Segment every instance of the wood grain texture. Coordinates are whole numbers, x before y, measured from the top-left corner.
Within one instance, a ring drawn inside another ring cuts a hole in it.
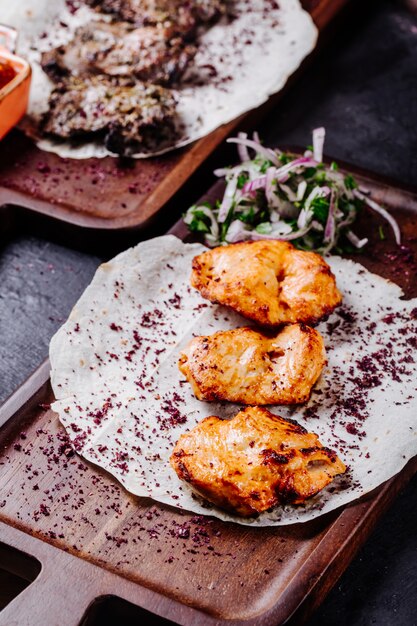
[[[411,462],[401,474],[360,502],[307,524],[275,529],[248,529],[214,520],[207,521],[130,495],[120,489],[105,473],[62,451],[63,430],[53,412],[39,407],[39,401],[52,398],[47,381],[1,431],[1,443],[5,453],[2,459],[7,469],[0,483],[7,502],[2,501],[0,536],[2,540],[37,558],[42,564],[42,574],[0,614],[1,626],[76,626],[91,602],[112,593],[180,624],[219,625],[230,619],[236,625],[259,626],[288,622],[296,625],[320,602],[369,534],[378,518],[417,468],[417,461]],[[24,389],[26,395],[48,372],[47,362]],[[190,528],[190,537],[179,537],[178,532]]]
[[[39,559],[43,566],[42,574],[0,614],[0,625],[41,626],[52,624],[75,626],[93,599],[112,593],[180,624],[223,624],[230,619],[234,624],[259,625],[300,623],[321,600],[340,575],[371,531],[376,521],[417,468],[416,458],[396,477],[360,501],[308,523],[285,527],[252,529],[190,514],[127,494],[108,474],[73,454],[63,429],[49,405],[53,398],[48,380],[49,366],[47,362],[3,406],[0,413],[0,522],[0,538]],[[374,242],[359,259],[371,269],[400,283],[408,297],[417,295],[416,273],[417,251],[417,195],[377,181],[364,174],[357,176],[362,184],[372,188],[375,196],[397,212],[404,233],[404,245],[398,250],[389,235],[383,242],[374,238],[379,221],[364,211],[362,228],[369,230]],[[208,195],[214,198],[219,192],[218,184]],[[179,235],[185,233],[180,223],[175,231]],[[47,598],[46,603],[39,603],[39,597]]]
[[[243,116],[220,127],[204,138],[187,147],[160,157],[135,161],[110,157],[84,160],[63,159],[54,154],[40,151],[32,142],[18,131],[13,132],[2,141],[0,153],[0,206],[13,205],[27,208],[39,214],[56,218],[64,222],[88,228],[118,230],[144,228],[189,177],[241,122],[251,126],[275,104],[285,91],[284,89],[253,114]],[[334,18],[350,0],[304,0],[303,4],[311,14],[321,33]]]

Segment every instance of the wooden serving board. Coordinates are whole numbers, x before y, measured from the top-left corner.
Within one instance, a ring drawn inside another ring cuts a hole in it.
[[[219,128],[206,137],[185,148],[160,157],[136,161],[113,158],[79,160],[63,159],[54,154],[41,151],[18,131],[13,131],[0,143],[0,206],[15,206],[74,225],[91,229],[121,231],[143,228],[148,225],[166,203],[184,183],[239,124],[251,126],[276,102],[283,92],[279,93],[252,115],[245,115]],[[311,14],[321,34],[350,0],[304,0],[302,4]]]
[[[307,523],[283,527],[254,529],[206,517],[197,516],[128,494],[107,474],[74,454],[57,416],[49,407],[54,398],[49,383],[49,363],[45,363],[0,409],[0,542],[0,568],[6,562],[10,571],[34,581],[0,613],[0,626],[92,626],[121,623],[125,626],[141,623],[156,624],[268,626],[287,623],[298,624],[319,604],[368,536],[377,520],[417,469],[417,458],[412,460],[401,473],[360,501]],[[396,213],[403,232],[403,245],[397,249],[386,227],[387,239],[381,240],[378,234],[379,221],[365,211],[357,232],[368,231],[372,242],[357,259],[369,268],[401,284],[407,297],[417,297],[417,194],[354,172],[360,183],[373,190],[373,196]],[[7,552],[16,548],[31,556],[30,562],[23,558]],[[186,234],[182,223],[173,230],[181,237]],[[207,197],[219,195],[216,186]]]

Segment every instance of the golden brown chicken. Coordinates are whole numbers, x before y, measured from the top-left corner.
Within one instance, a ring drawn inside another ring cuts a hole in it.
[[[205,418],[191,431],[182,435],[176,445],[171,458],[171,463],[179,477],[207,499],[222,508],[246,517],[265,511],[279,504],[289,503],[298,504],[317,493],[332,481],[335,476],[346,472],[346,467],[334,452],[321,445],[316,434],[310,433],[296,423],[274,415],[264,408],[252,407],[240,411],[232,420],[222,420],[215,416]]]
[[[193,259],[191,283],[207,299],[230,307],[246,317],[266,326],[275,326],[283,323],[300,322],[313,324],[327,316],[341,303],[342,297],[336,286],[335,278],[328,265],[321,256],[315,253],[297,250],[288,242],[266,240],[262,241],[239,243],[206,251]]]
[[[288,404],[305,402],[309,397],[312,388],[319,376],[325,363],[325,352],[323,340],[319,332],[303,324],[294,324],[284,327],[280,332],[269,335],[248,327],[218,332],[210,336],[202,336],[194,338],[180,355],[179,367],[190,383],[198,400],[226,400],[250,405],[269,404]]]

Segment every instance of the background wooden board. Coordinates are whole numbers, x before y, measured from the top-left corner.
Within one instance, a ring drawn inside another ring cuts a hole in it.
[[[35,594],[49,597],[48,614],[59,616],[59,624],[75,625],[90,602],[109,591],[182,624],[221,624],[226,619],[238,624],[280,624],[291,618],[295,624],[318,603],[340,574],[371,530],[376,520],[417,468],[417,461],[411,461],[403,472],[362,501],[306,524],[269,529],[252,529],[192,515],[127,494],[104,472],[82,460],[71,452],[63,429],[49,407],[52,396],[48,381],[48,363],[2,407],[0,422],[1,469],[0,486],[0,519],[5,525],[2,534],[13,545],[18,545],[47,565],[39,578],[0,615],[0,624],[45,624],[46,605],[35,603]],[[383,241],[375,239],[359,259],[370,268],[401,283],[408,297],[417,295],[416,272],[417,241],[415,236],[417,220],[417,195],[362,176],[365,185],[372,186],[376,197],[397,212],[404,236],[404,245],[397,249],[389,236]],[[364,211],[361,227],[375,237],[378,221]],[[58,592],[65,579],[68,588],[63,598]]]
[[[253,114],[244,116],[219,128],[209,135],[186,148],[155,158],[136,161],[113,158],[79,160],[63,159],[51,153],[42,152],[18,131],[14,131],[0,144],[0,205],[14,205],[27,208],[37,213],[82,227],[106,230],[119,230],[143,228],[157,215],[161,208],[238,125],[244,123],[251,126],[282,96],[281,91]],[[330,24],[349,0],[304,0],[303,5],[311,14],[321,33]]]

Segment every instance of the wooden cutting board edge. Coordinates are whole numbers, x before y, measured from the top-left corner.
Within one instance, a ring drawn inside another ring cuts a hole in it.
[[[399,492],[417,471],[417,457],[410,461],[400,473],[357,502],[341,510],[329,514],[329,518],[335,517],[323,538],[294,578],[288,582],[286,589],[277,602],[272,589],[269,608],[261,614],[242,620],[227,620],[204,613],[135,583],[83,559],[68,553],[16,527],[0,522],[0,540],[6,544],[16,548],[39,560],[43,568],[37,579],[0,613],[0,626],[44,626],[55,623],[60,626],[76,626],[93,602],[108,595],[117,596],[151,612],[186,626],[191,623],[197,626],[222,626],[229,624],[236,626],[268,626],[272,624],[301,624],[322,601],[364,543],[382,514],[389,506]],[[10,428],[16,428],[13,422],[42,401],[42,391],[49,382],[49,360],[46,360],[33,374],[0,408],[0,427],[10,423]],[[39,597],[47,597],[51,600],[46,605],[39,601]]]
[[[0,187],[0,207],[19,207],[77,227],[88,229],[121,232],[146,228],[165,204],[180,190],[183,185],[204,163],[213,152],[218,149],[228,136],[243,124],[251,128],[275,106],[311,60],[317,49],[302,62],[300,67],[289,79],[281,92],[272,96],[266,103],[257,109],[249,112],[222,126],[184,149],[181,159],[140,205],[140,219],[138,219],[138,210],[131,212],[128,216],[108,219],[97,217],[69,208],[63,203],[52,203],[26,194],[8,187]],[[321,0],[313,4],[311,15],[319,31],[320,40],[336,16],[349,4],[354,5],[353,0]]]

